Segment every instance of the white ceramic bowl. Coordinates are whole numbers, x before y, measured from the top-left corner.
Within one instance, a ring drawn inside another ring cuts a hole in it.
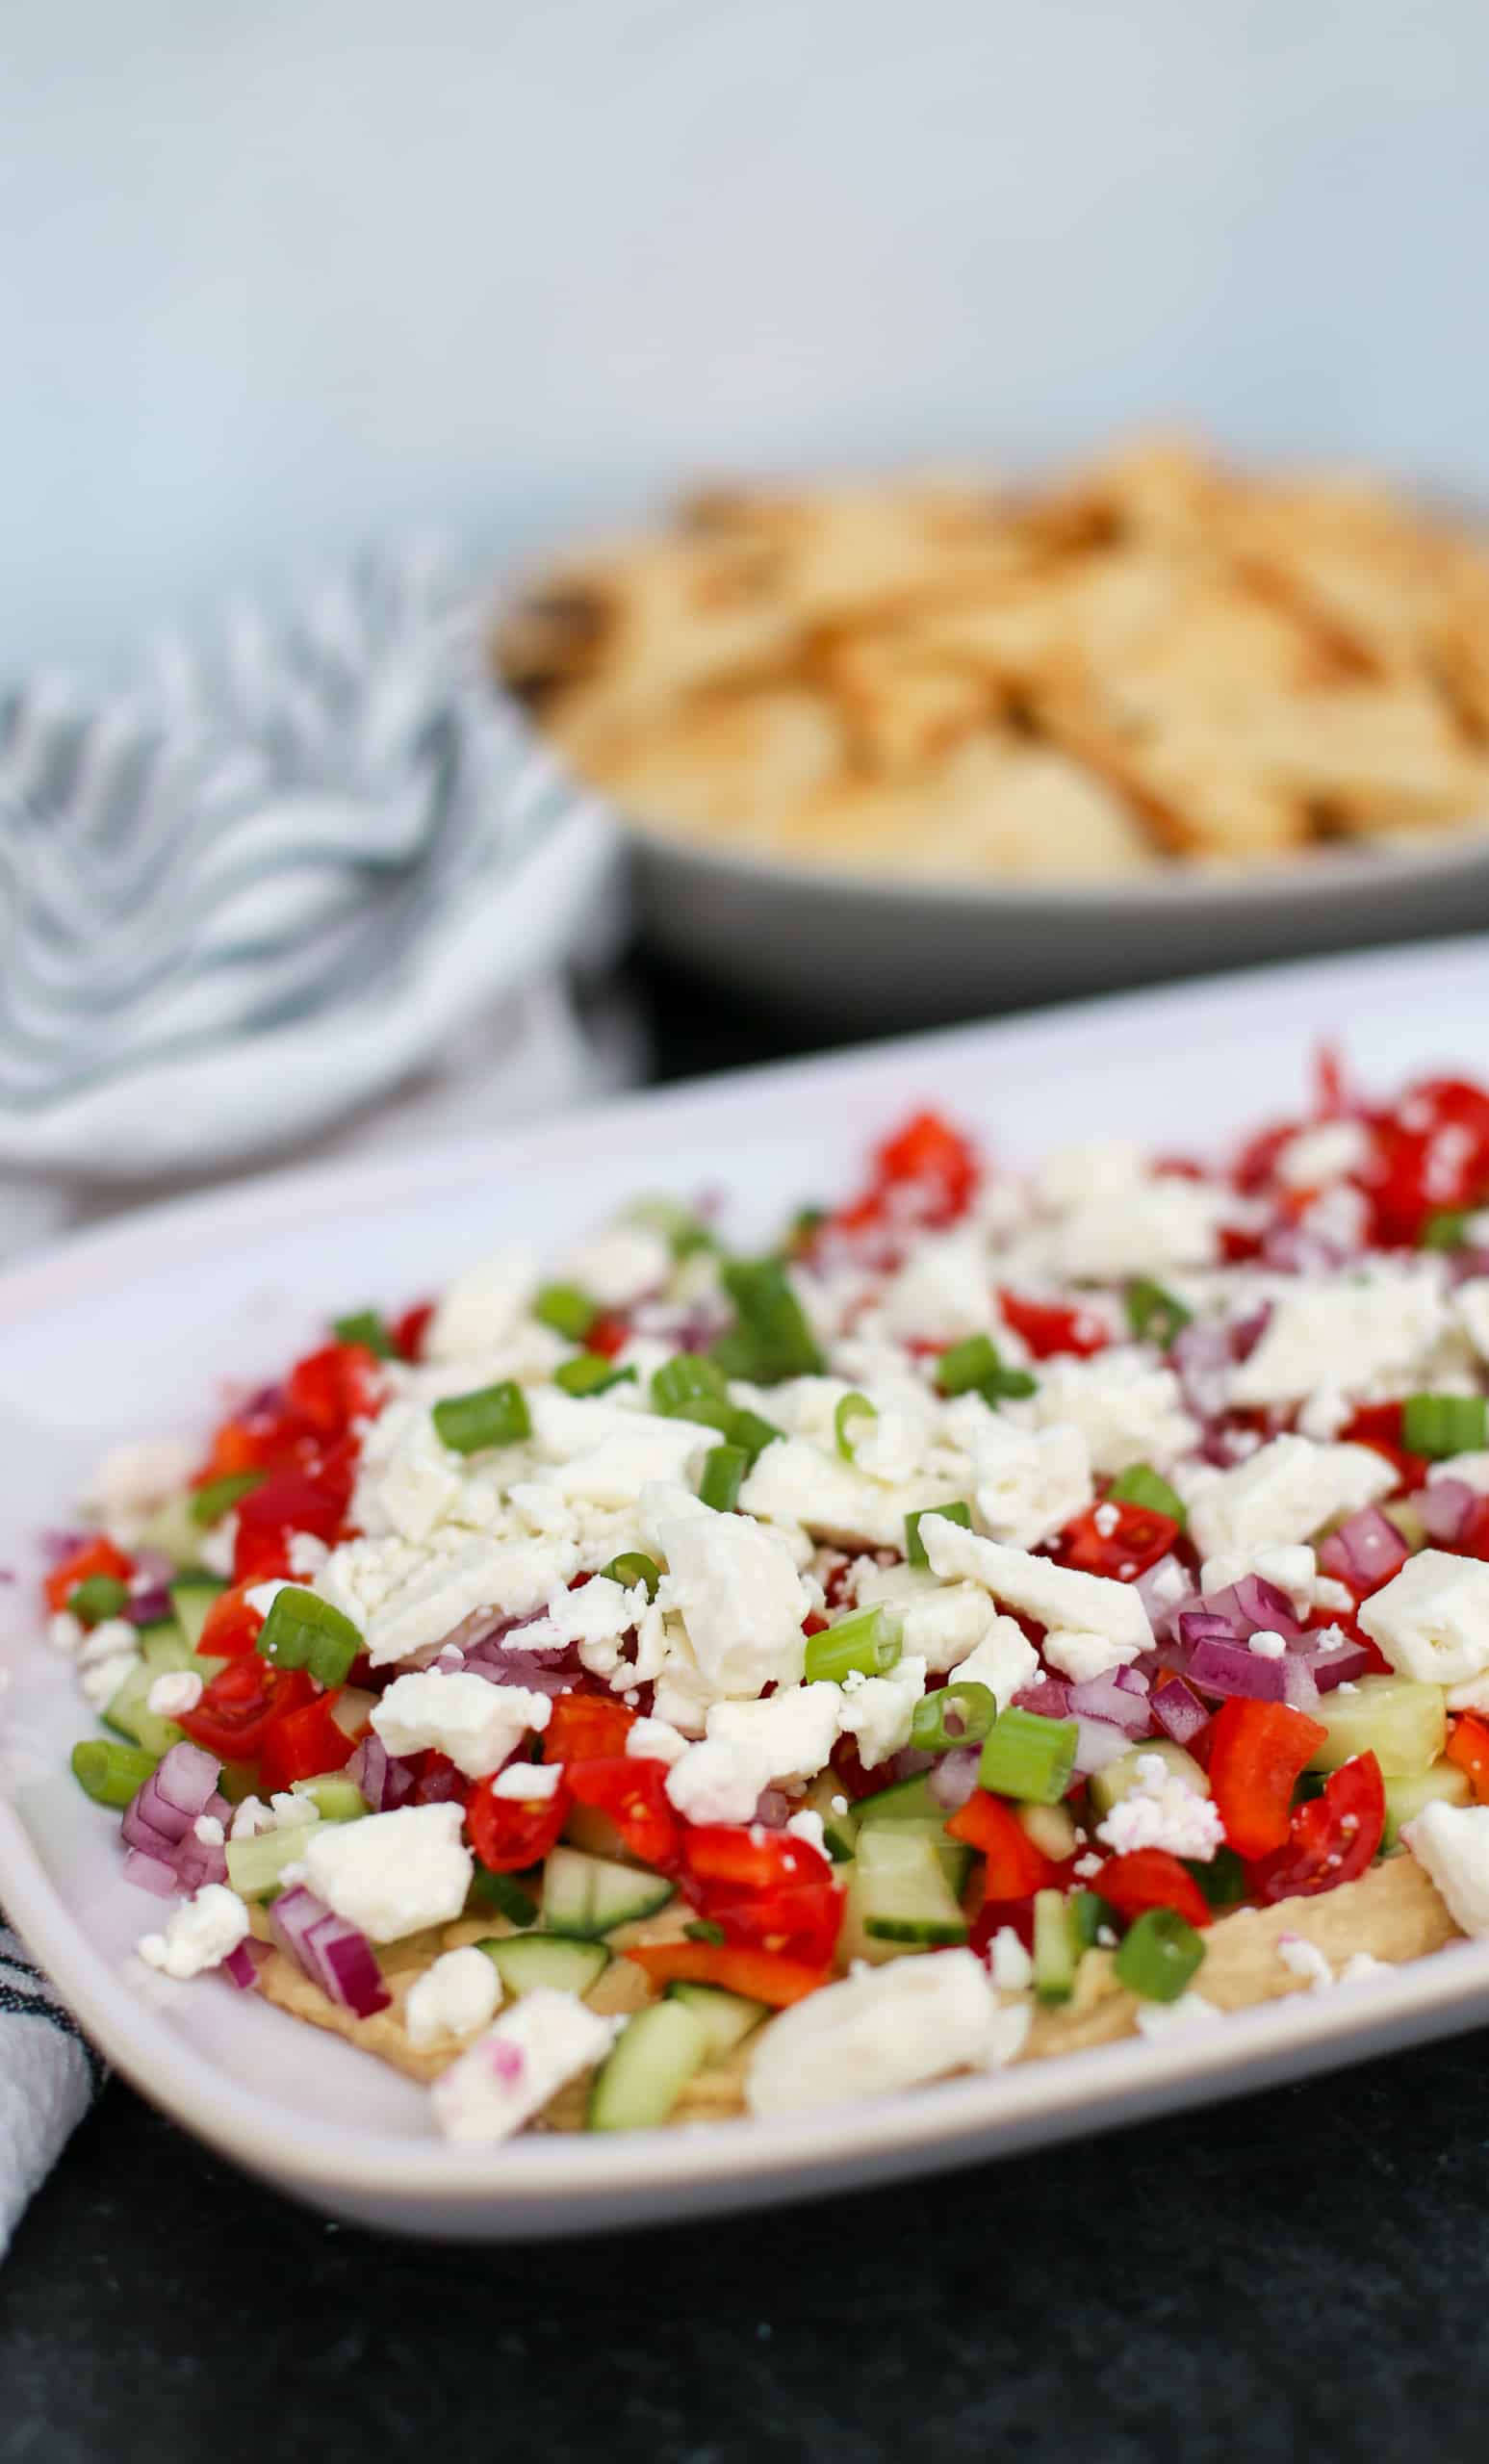
[[[498,2239],[721,2211],[953,2166],[1345,2063],[1489,2018],[1489,1944],[1465,1943],[1368,1983],[1297,1995],[1155,2043],[1139,2040],[791,2120],[721,2123],[617,2138],[534,2137],[485,2151],[438,2142],[422,2091],[363,2054],[214,1979],[172,1987],[129,1957],[160,1905],[121,1882],[116,1819],[87,1802],[65,1768],[71,1744],[93,1727],[36,1610],[39,1529],[66,1517],[100,1450],[129,1436],[201,1429],[216,1408],[218,1380],[271,1374],[337,1309],[421,1292],[501,1238],[560,1239],[648,1184],[687,1194],[707,1182],[739,1192],[738,1231],[757,1238],[799,1198],[849,1186],[875,1133],[917,1102],[940,1101],[1014,1158],[1110,1126],[1168,1148],[1220,1139],[1300,1096],[1310,1046],[1321,1034],[1343,1035],[1359,1072],[1383,1088],[1425,1065],[1484,1063],[1489,941],[1468,941],[1168,990],[668,1091],[475,1143],[279,1175],[86,1234],[0,1279],[0,1558],[19,1578],[0,1589],[0,1667],[12,1678],[0,1709],[0,1899],[101,2050],[167,2113],[251,2171],[337,2215],[408,2231]]]

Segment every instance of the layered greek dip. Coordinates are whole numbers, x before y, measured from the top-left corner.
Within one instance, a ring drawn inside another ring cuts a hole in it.
[[[771,1255],[736,1255],[715,1212],[652,1200],[549,1262],[507,1246],[398,1317],[359,1304],[277,1383],[238,1401],[204,1448],[153,1441],[111,1455],[95,1479],[90,1526],[50,1539],[49,1629],[103,1725],[71,1758],[81,1786],[119,1820],[122,1881],[159,1900],[137,1954],[150,1968],[262,1995],[428,2082],[435,2124],[455,2141],[494,2142],[531,2124],[616,2131],[680,2118],[813,2108],[1354,1981],[1489,1922],[1489,1093],[1442,1078],[1373,1106],[1325,1059],[1309,1116],[1268,1129],[1221,1166],[1107,1140],[1014,1175],[938,1113],[920,1113],[879,1148],[857,1196],[797,1217]]]

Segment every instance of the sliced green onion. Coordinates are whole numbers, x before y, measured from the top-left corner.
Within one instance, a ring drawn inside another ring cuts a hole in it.
[[[905,1517],[906,1548],[907,1562],[912,1567],[925,1568],[929,1567],[929,1556],[920,1533],[920,1525],[925,1515],[938,1515],[951,1523],[967,1529],[972,1527],[971,1506],[965,1501],[952,1501],[942,1504],[930,1506],[909,1512]]]
[[[750,1457],[744,1449],[729,1444],[721,1444],[709,1450],[705,1458],[700,1478],[698,1494],[702,1502],[717,1511],[730,1512],[736,1505],[740,1489],[750,1467]]]
[[[1418,1246],[1431,1250],[1452,1250],[1464,1245],[1469,1213],[1467,1209],[1437,1210],[1426,1219],[1418,1236]]]
[[[726,1375],[714,1361],[701,1354],[679,1353],[661,1365],[653,1375],[651,1392],[654,1409],[662,1416],[699,1419],[713,1426],[720,1423],[710,1416],[710,1410],[732,1416],[734,1407],[729,1403]]]
[[[264,1482],[268,1476],[263,1470],[246,1470],[207,1483],[192,1494],[189,1510],[193,1522],[203,1527],[216,1524],[244,1497]]]
[[[385,1320],[378,1310],[368,1308],[335,1320],[331,1330],[338,1343],[360,1346],[381,1358],[395,1357],[395,1347]]]
[[[716,1946],[725,1944],[727,1937],[723,1926],[710,1919],[698,1919],[687,1922],[683,1928],[684,1935],[688,1939]]]
[[[1130,1503],[1144,1509],[1157,1512],[1174,1521],[1183,1529],[1187,1523],[1187,1508],[1175,1490],[1149,1464],[1138,1463],[1127,1468],[1112,1483],[1107,1494],[1110,1502]]]
[[[1223,1909],[1239,1905],[1245,1899],[1247,1887],[1245,1868],[1239,1856],[1227,1846],[1219,1846],[1210,1861],[1186,1861],[1187,1869],[1197,1883],[1208,1904],[1213,1908]]]
[[[982,1333],[953,1345],[938,1356],[935,1377],[941,1394],[951,1397],[977,1391],[991,1404],[1002,1399],[1023,1399],[1037,1392],[1037,1379],[1028,1372],[1006,1367],[989,1336]]]
[[[735,1260],[723,1267],[721,1279],[738,1313],[739,1325],[714,1347],[714,1358],[729,1373],[748,1377],[755,1383],[771,1384],[798,1375],[822,1373],[824,1361],[781,1260],[768,1258],[755,1261]]]
[[[520,1386],[514,1380],[504,1380],[486,1388],[443,1400],[433,1406],[432,1420],[443,1445],[458,1453],[472,1453],[519,1442],[531,1435],[531,1423],[526,1400]]]
[[[1065,1904],[1072,1940],[1078,1952],[1096,1946],[1098,1927],[1110,1922],[1112,1912],[1107,1904],[1093,1891],[1082,1888],[1070,1893]]]
[[[788,1226],[784,1250],[788,1256],[799,1255],[809,1246],[816,1233],[829,1219],[828,1209],[820,1205],[809,1205],[799,1209]]]
[[[902,1619],[881,1604],[855,1611],[807,1640],[805,1655],[805,1681],[840,1682],[854,1672],[868,1677],[884,1675],[897,1664],[902,1651]]]
[[[1489,1408],[1483,1396],[1421,1393],[1407,1397],[1401,1405],[1401,1443],[1407,1451],[1435,1458],[1484,1449],[1489,1432]]]
[[[727,1432],[729,1442],[746,1453],[751,1468],[765,1448],[783,1437],[783,1431],[751,1409],[739,1408],[733,1411]]]
[[[991,1690],[978,1681],[953,1681],[945,1686],[924,1696],[913,1707],[910,1742],[913,1750],[937,1752],[981,1742],[988,1735],[997,1718],[997,1702]]]
[[[1072,1778],[1079,1732],[1077,1720],[1058,1720],[1014,1707],[1004,1711],[984,1745],[979,1770],[980,1784],[987,1790],[1028,1802],[1053,1805],[1065,1795]]]
[[[129,1596],[126,1584],[116,1577],[96,1574],[79,1582],[68,1595],[66,1604],[68,1611],[86,1626],[92,1627],[119,1615],[127,1604]]]
[[[837,1452],[842,1459],[851,1463],[855,1460],[856,1443],[848,1434],[849,1422],[860,1418],[877,1421],[878,1410],[869,1398],[860,1392],[853,1392],[843,1397],[837,1403],[834,1413],[834,1430]]]
[[[534,1318],[568,1340],[582,1345],[601,1313],[597,1306],[581,1289],[574,1285],[551,1284],[540,1288],[531,1310]]]
[[[635,1381],[637,1373],[633,1364],[620,1369],[607,1356],[581,1351],[560,1365],[553,1373],[553,1382],[563,1391],[577,1398],[599,1396],[621,1382]]]
[[[342,1612],[311,1591],[288,1585],[276,1594],[258,1635],[256,1648],[261,1656],[281,1668],[305,1669],[323,1685],[333,1688],[343,1683],[364,1645],[360,1631]]]
[[[640,1199],[628,1209],[625,1219],[655,1232],[669,1244],[675,1259],[680,1261],[700,1251],[718,1249],[719,1244],[716,1235],[697,1214],[678,1201],[664,1196]]]
[[[539,1913],[539,1903],[514,1875],[494,1870],[476,1862],[472,1887],[477,1895],[492,1904],[517,1928],[528,1928],[534,1923]]]
[[[629,1552],[616,1556],[601,1570],[602,1577],[615,1581],[629,1589],[639,1582],[645,1585],[650,1600],[655,1599],[661,1578],[659,1568],[650,1556],[641,1552]]]
[[[1148,1909],[1136,1918],[1119,1945],[1115,1958],[1115,1971],[1121,1984],[1143,1999],[1165,2003],[1176,2001],[1184,1992],[1205,1958],[1205,1945],[1199,1933],[1172,1909],[1163,1907]]]
[[[127,1807],[156,1768],[159,1758],[136,1746],[99,1739],[85,1739],[73,1747],[70,1769],[89,1797],[100,1805],[121,1809]]]
[[[1126,1295],[1126,1308],[1131,1330],[1138,1340],[1151,1340],[1162,1351],[1169,1349],[1178,1333],[1192,1321],[1193,1313],[1179,1298],[1150,1277],[1139,1277],[1129,1284]]]

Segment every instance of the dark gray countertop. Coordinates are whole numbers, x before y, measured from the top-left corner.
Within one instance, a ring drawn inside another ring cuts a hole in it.
[[[1339,2464],[1480,2464],[1489,2448],[1489,2142],[1485,2032],[1321,2081],[959,2175],[764,2216],[578,2244],[476,2249],[400,2244],[328,2225],[237,2175],[114,2083],[32,2207],[0,2277],[0,2464],[157,2464],[161,2457],[314,2459],[498,2456],[641,2458],[660,2464],[898,2464],[898,2458],[1245,2464],[1295,2457]],[[700,988],[654,970],[639,979],[656,1027],[658,1074],[672,1076],[800,1048],[810,1037],[788,1021],[717,1011]]]

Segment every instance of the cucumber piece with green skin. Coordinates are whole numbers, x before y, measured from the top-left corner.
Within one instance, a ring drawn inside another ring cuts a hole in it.
[[[723,2060],[769,2015],[769,2006],[712,1986],[677,1979],[667,1989],[666,1998],[682,2003],[703,2024],[708,2035],[710,2060]]]
[[[591,1989],[610,1965],[612,1955],[603,1942],[535,1932],[507,1938],[487,1938],[475,1945],[493,1961],[506,1991],[518,1997],[540,1986],[582,1995]]]
[[[969,1878],[975,1853],[968,1844],[948,1838],[933,1842],[939,1863],[949,1888],[959,1903]]]
[[[136,1663],[111,1697],[102,1714],[105,1724],[159,1758],[173,1745],[182,1740],[185,1732],[173,1721],[151,1711],[147,1703],[150,1690],[163,1670],[141,1659]]]
[[[1332,1771],[1361,1753],[1373,1750],[1384,1778],[1421,1776],[1442,1758],[1448,1736],[1444,1688],[1434,1683],[1395,1675],[1372,1674],[1359,1679],[1352,1691],[1336,1690],[1323,1696],[1314,1716],[1328,1729],[1327,1740],[1309,1760],[1312,1770]]]
[[[667,1997],[643,2009],[629,2019],[593,2081],[587,2110],[587,2128],[596,2131],[618,2131],[658,2126],[668,2118],[687,2084],[709,2058],[710,2042],[707,2025],[680,2001]]]
[[[327,1822],[345,1822],[360,1818],[370,1812],[369,1804],[356,1784],[338,1772],[324,1774],[292,1783],[292,1794],[304,1796],[314,1804],[321,1819]]]
[[[893,1956],[896,1949],[920,1950],[964,1943],[969,1928],[943,1869],[936,1841],[913,1830],[891,1825],[861,1834],[849,1887],[844,1931],[855,1940],[861,1936],[867,1958]],[[846,1956],[857,1955],[845,1942]]]
[[[604,1935],[620,1925],[649,1917],[666,1906],[674,1896],[674,1886],[650,1870],[620,1864],[561,1845],[551,1852],[545,1870],[542,1900],[543,1926],[549,1932],[586,1939]]]
[[[181,1577],[169,1588],[171,1604],[188,1644],[194,1650],[214,1603],[227,1586],[218,1578],[202,1573],[192,1573]]]
[[[1034,1896],[1034,1988],[1039,2001],[1051,2005],[1068,2000],[1074,1989],[1078,1956],[1075,1936],[1064,1892],[1055,1887],[1039,1890]]]
[[[228,1884],[244,1899],[266,1899],[282,1888],[283,1868],[303,1856],[307,1837],[318,1827],[316,1823],[297,1823],[249,1836],[228,1839],[225,1849]]]
[[[1381,1846],[1388,1849],[1397,1844],[1403,1825],[1414,1819],[1428,1803],[1441,1802],[1460,1807],[1473,1803],[1473,1787],[1467,1771],[1445,1758],[1421,1774],[1392,1776],[1385,1780],[1386,1818]]]
[[[922,1773],[889,1785],[869,1797],[860,1800],[854,1809],[858,1822],[860,1842],[865,1830],[890,1826],[935,1835],[944,1830],[947,1809],[938,1803],[929,1786],[929,1775]]]
[[[1100,1819],[1140,1784],[1139,1761],[1151,1755],[1161,1759],[1174,1776],[1181,1779],[1198,1794],[1208,1797],[1211,1792],[1210,1779],[1198,1762],[1186,1750],[1168,1738],[1149,1738],[1091,1775],[1087,1783],[1091,1807]]]
[[[859,1827],[859,1810],[847,1797],[835,1774],[829,1768],[812,1781],[802,1799],[803,1808],[819,1813],[823,1823],[824,1844],[830,1859],[836,1863],[847,1862],[854,1854]],[[844,1808],[841,1812],[834,1810],[837,1806]]]

